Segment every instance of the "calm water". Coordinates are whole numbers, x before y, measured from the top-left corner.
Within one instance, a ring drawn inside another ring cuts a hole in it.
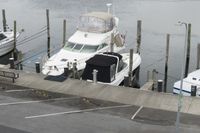
[[[196,66],[196,51],[197,43],[199,43],[200,37],[200,20],[199,16],[200,8],[200,2],[197,0],[122,0],[70,0],[0,0],[0,9],[6,9],[7,23],[12,27],[14,20],[17,20],[17,29],[24,29],[25,31],[20,38],[20,41],[27,37],[42,30],[46,23],[45,9],[50,9],[51,40],[52,49],[60,47],[62,42],[62,25],[63,19],[67,19],[67,35],[68,37],[75,31],[78,19],[81,14],[90,11],[106,11],[106,3],[111,2],[114,4],[113,13],[120,18],[120,28],[121,32],[127,32],[127,45],[126,52],[131,48],[136,48],[136,30],[137,20],[142,20],[142,44],[141,49],[142,61],[140,79],[142,85],[146,80],[146,76],[147,70],[157,69],[161,73],[164,73],[164,62],[166,42],[166,34],[171,33],[170,47],[169,68],[169,78],[168,91],[170,92],[172,89],[173,82],[180,78],[182,58],[183,54],[185,26],[176,26],[177,21],[182,21],[193,24],[192,25],[191,58],[190,59],[190,72],[194,70]],[[29,56],[34,54],[37,55],[23,63],[31,70],[34,62],[41,61],[42,57],[47,53],[42,53],[40,52],[46,50],[46,34],[41,35],[43,36],[19,46],[18,49],[24,53],[24,58],[28,58]],[[165,77],[159,73],[158,78],[162,79]],[[2,22],[2,18],[0,18],[0,22]],[[0,28],[3,28],[1,23]]]

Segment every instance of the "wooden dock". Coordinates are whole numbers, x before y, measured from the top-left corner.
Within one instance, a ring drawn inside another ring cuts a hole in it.
[[[19,77],[14,83],[9,79],[4,78],[0,76],[0,87],[6,87],[10,88],[12,87],[16,89],[36,89],[66,94],[74,95],[78,96],[103,100],[120,103],[140,106],[152,108],[165,110],[172,111],[177,111],[178,100],[178,96],[172,94],[162,93],[150,91],[149,89],[152,85],[152,83],[148,82],[143,86],[139,89],[127,87],[119,86],[114,86],[99,84],[92,83],[84,81],[72,79],[68,79],[61,82],[46,80],[44,75],[22,71],[11,70],[4,68],[0,68],[0,70],[14,71],[15,73],[19,73]],[[183,101],[182,112],[187,113],[193,114],[200,115],[200,99],[197,97],[183,97]]]

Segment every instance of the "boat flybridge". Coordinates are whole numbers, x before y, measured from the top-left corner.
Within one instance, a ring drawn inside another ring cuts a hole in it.
[[[107,12],[90,12],[92,13],[88,13],[81,16],[80,19],[79,25],[77,30],[68,40],[64,46],[59,52],[55,54],[46,61],[45,62],[42,68],[42,73],[46,75],[56,76],[60,75],[64,73],[64,68],[72,69],[74,62],[78,65],[76,66],[78,71],[83,70],[85,67],[85,61],[87,60],[96,54],[110,51],[111,47],[110,49],[111,40],[114,40],[113,50],[114,52],[118,52],[123,49],[125,48],[124,43],[124,36],[120,35],[118,28],[119,19],[111,14]]]
[[[90,82],[93,80],[93,71],[95,70],[97,73],[97,83],[114,85],[117,86],[124,81],[124,77],[127,76],[128,76],[129,68],[129,57],[130,57],[129,53],[117,54],[119,53],[109,52],[105,52],[103,53],[97,54],[88,60],[86,62],[86,66],[83,72],[82,77],[83,80],[86,80]],[[134,52],[133,57],[132,73],[133,75],[139,66],[140,66],[141,62],[141,58],[139,54],[135,53]]]
[[[8,30],[6,31],[5,32],[0,30],[0,56],[2,56],[8,53],[14,49],[14,32],[10,30],[6,29]],[[19,34],[17,31],[16,35],[16,39],[19,35]]]
[[[192,86],[195,86],[196,90],[195,92],[194,92],[196,96],[200,96],[200,69],[199,69],[195,71],[194,71],[190,73],[189,73],[187,77],[183,79],[182,95],[183,94],[185,96],[189,96],[193,95],[190,93],[193,93]],[[178,94],[180,93],[180,89],[181,81],[177,81],[176,83],[175,81],[173,88],[173,92],[174,94]]]

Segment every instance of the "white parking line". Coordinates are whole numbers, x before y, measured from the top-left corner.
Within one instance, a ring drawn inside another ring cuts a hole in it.
[[[67,114],[79,113],[86,112],[94,111],[101,110],[112,109],[117,108],[130,107],[134,105],[118,105],[120,106],[116,106],[102,107],[89,109],[77,110],[70,111],[64,112],[52,113],[40,115],[28,116],[24,118],[28,119],[39,118],[44,117],[53,116]]]
[[[140,106],[140,107],[131,118],[133,120],[139,112],[140,112],[143,107],[144,106]]]
[[[20,92],[29,91],[33,91],[35,89],[23,89],[21,90],[9,90],[5,91],[6,93],[15,92]]]
[[[28,101],[15,102],[7,103],[0,103],[0,106],[4,106],[13,105],[24,104],[33,103],[37,103],[44,102],[53,101],[66,100],[78,98],[80,97],[69,97],[67,98],[58,98],[52,99],[42,100]]]

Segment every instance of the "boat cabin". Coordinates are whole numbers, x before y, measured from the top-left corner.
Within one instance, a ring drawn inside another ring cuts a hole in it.
[[[88,13],[81,16],[79,21],[79,25],[78,29],[81,31],[87,32],[100,33],[105,33],[111,31],[115,25],[115,21],[112,15],[106,12],[90,12],[92,13]]]
[[[120,54],[112,52],[106,52],[102,54],[98,54],[86,61],[86,66],[82,75],[82,79],[85,80],[93,80],[93,71],[95,68],[98,72],[97,77],[97,81],[106,83],[110,83],[115,80],[115,74],[122,70],[124,64],[122,60],[122,56]]]

